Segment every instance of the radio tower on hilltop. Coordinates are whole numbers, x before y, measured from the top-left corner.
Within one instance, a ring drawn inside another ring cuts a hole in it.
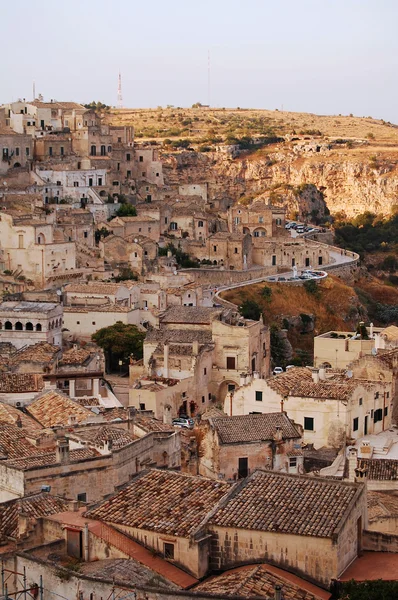
[[[117,101],[117,107],[119,108],[123,108],[122,88],[121,78],[121,74],[119,70],[118,80],[118,84]]]

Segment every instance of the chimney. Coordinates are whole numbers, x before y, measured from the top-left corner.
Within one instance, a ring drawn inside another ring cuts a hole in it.
[[[370,331],[369,336],[371,338],[373,338],[374,332],[374,324],[372,323],[370,323],[370,329],[369,327]]]
[[[352,446],[349,450],[348,457],[348,480],[352,482],[356,482],[357,457],[357,449],[353,447]]]
[[[241,373],[240,376],[240,386],[242,386],[246,384],[246,375],[245,373]]]
[[[275,585],[274,592],[274,600],[282,600],[282,586],[278,585]]]
[[[319,369],[319,380],[323,380],[322,381],[326,379],[326,369],[322,367],[320,368]]]
[[[319,383],[320,377],[319,369],[313,369],[312,372],[312,378],[314,383]]]
[[[196,340],[194,340],[192,346],[192,352],[194,356],[197,356],[199,353],[199,342]]]
[[[164,345],[164,362],[163,373],[163,377],[168,378],[169,374],[169,345],[170,344],[166,343]]]
[[[280,426],[276,426],[276,430],[274,434],[274,440],[281,443],[283,435],[282,433],[282,429]]]
[[[19,414],[16,421],[16,425],[18,428],[22,428],[22,420],[20,415]]]
[[[57,441],[56,452],[56,463],[67,464],[70,462],[70,454],[69,441],[67,437],[62,437]]]

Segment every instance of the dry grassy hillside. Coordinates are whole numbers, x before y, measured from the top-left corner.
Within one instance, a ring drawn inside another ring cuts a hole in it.
[[[148,139],[160,139],[172,137],[198,139],[213,135],[223,137],[230,135],[262,135],[273,132],[278,135],[307,133],[311,135],[316,134],[330,138],[373,139],[383,145],[398,143],[398,128],[394,125],[368,116],[360,117],[338,115],[334,116],[326,116],[303,113],[251,109],[174,108],[162,108],[156,109],[114,109],[105,116],[106,120],[114,124],[134,125],[137,138]]]

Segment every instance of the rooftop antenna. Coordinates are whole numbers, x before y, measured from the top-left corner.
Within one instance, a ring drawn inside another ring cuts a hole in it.
[[[118,84],[117,101],[117,107],[119,108],[123,108],[122,88],[121,78],[121,74],[119,70],[118,80]]]
[[[210,108],[210,50],[208,50],[208,82],[207,80],[208,88],[208,104]]]
[[[37,99],[36,98],[35,89],[35,81],[33,81],[33,100]]]

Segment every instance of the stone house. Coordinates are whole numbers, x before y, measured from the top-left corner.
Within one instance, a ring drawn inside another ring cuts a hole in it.
[[[141,180],[160,187],[164,185],[164,179],[162,167],[162,161],[159,160],[159,152],[156,148],[146,147],[136,147],[135,150],[134,162],[132,166],[132,175],[138,182]]]
[[[137,216],[135,217],[116,217],[110,221],[109,226],[115,235],[123,238],[127,238],[130,236],[136,236],[141,235],[149,238],[158,243],[160,236],[160,222],[151,217],[142,216]]]
[[[74,242],[94,249],[95,244],[94,233],[94,219],[91,212],[81,209],[57,210],[56,215],[56,222],[55,227],[57,231],[62,231],[63,235],[65,241]]]
[[[168,471],[150,470],[137,476],[125,488],[108,500],[89,510],[86,514],[88,518],[100,520],[127,534],[148,548],[157,552],[173,564],[181,567],[197,578],[201,578],[207,573],[210,547],[208,535],[200,533],[202,521],[228,491],[230,487],[228,483]]]
[[[72,144],[70,136],[67,134],[58,133],[36,138],[34,142],[34,158],[38,161],[50,161],[54,160],[61,161],[65,158],[70,156],[72,151]]]
[[[301,434],[288,417],[283,413],[272,413],[268,414],[256,414],[237,416],[223,416],[202,418],[198,426],[201,438],[199,449],[199,473],[208,477],[233,481],[245,477],[258,468],[267,468],[272,470],[292,473],[303,472],[303,453],[301,447]]]
[[[210,554],[211,566],[214,570],[228,569],[249,562],[268,561],[328,588],[332,579],[337,579],[362,550],[362,533],[367,525],[367,508],[364,484],[346,483],[320,478],[310,478],[261,470],[257,470],[247,478],[236,484],[209,517],[206,529],[213,536]]]
[[[0,122],[0,174],[5,174],[11,169],[21,167],[25,169],[29,167],[33,158],[33,146],[32,139],[29,135],[16,133],[8,127],[2,126]]]
[[[204,258],[211,261],[213,265],[220,265],[227,269],[236,270],[245,270],[251,268],[253,263],[252,256],[252,240],[249,234],[222,232],[218,232],[208,237],[205,243]]]
[[[72,272],[76,272],[76,248],[74,242],[56,242],[53,237],[54,233],[53,226],[45,221],[35,221],[28,217],[17,218],[3,212],[0,217],[0,235],[5,255],[7,269],[18,272],[37,284],[43,285],[48,282],[60,278],[71,276]]]
[[[262,237],[257,238],[252,238],[253,245],[252,254],[253,264],[264,266],[285,267],[290,269],[295,266],[300,269],[313,268],[317,268],[330,263],[330,256],[326,246],[312,241],[301,239],[292,241],[284,240],[272,240]]]
[[[67,306],[99,306],[105,304],[117,304],[126,306],[130,306],[130,291],[128,286],[124,283],[88,282],[87,283],[67,284],[64,288],[64,304]]]
[[[285,209],[282,207],[278,207],[270,205],[261,200],[256,200],[247,206],[242,205],[238,203],[228,209],[228,225],[229,231],[237,233],[248,233],[254,238],[265,238],[286,237],[287,235],[285,227]]]
[[[382,381],[358,379],[341,374],[325,374],[324,370],[312,370],[308,368],[294,368],[282,374],[266,380],[256,379],[241,387],[234,394],[232,402],[229,396],[225,399],[225,411],[230,414],[232,404],[232,414],[248,414],[252,412],[274,412],[285,411],[291,420],[303,427],[304,442],[313,444],[317,449],[324,446],[339,448],[345,444],[346,439],[358,439],[364,435],[383,431],[391,426],[393,402],[391,384]]]
[[[151,239],[140,234],[138,235],[132,235],[125,238],[114,235],[109,236],[103,239],[99,244],[101,254],[106,264],[111,265],[113,269],[125,266],[131,269],[136,273],[141,275],[150,271],[157,257],[157,244]]]
[[[64,306],[64,335],[76,339],[90,340],[92,335],[101,328],[111,326],[120,321],[125,324],[132,324],[138,326],[140,323],[140,311],[125,305],[111,304],[102,305],[72,306]]]
[[[40,342],[44,342],[58,346],[62,346],[63,308],[61,304],[46,302],[11,301],[0,304],[0,341],[13,344],[18,349],[26,345],[36,344]]]
[[[171,417],[179,413],[195,414],[206,409],[214,397],[225,398],[226,393],[239,388],[242,372],[258,378],[269,374],[269,331],[261,321],[253,321],[244,319],[234,310],[218,308],[172,306],[159,317],[159,328],[154,328],[148,331],[144,344],[144,365],[146,377],[131,390],[129,404],[138,408],[145,402],[146,409],[152,410],[157,418],[163,418],[166,405]],[[174,381],[173,386],[158,386],[157,378],[170,379]],[[146,393],[143,401],[143,390],[152,384],[151,393]]]

